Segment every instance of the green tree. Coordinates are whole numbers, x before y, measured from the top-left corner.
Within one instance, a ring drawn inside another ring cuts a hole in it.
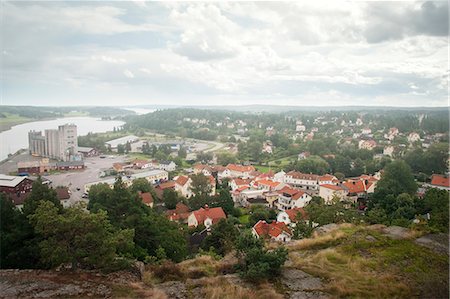
[[[120,154],[124,154],[125,152],[125,146],[123,144],[119,144],[117,147],[117,153]]]
[[[241,275],[245,278],[251,281],[258,281],[271,278],[279,274],[281,267],[287,259],[288,251],[283,247],[279,247],[272,251],[269,251],[264,248],[263,241],[255,238],[250,232],[246,232],[238,237],[236,243],[236,254],[239,260],[239,267]]]
[[[185,148],[184,147],[180,147],[179,151],[178,152],[178,157],[183,158],[181,159],[185,159],[187,156],[187,152]]]
[[[239,234],[238,230],[231,222],[226,219],[221,219],[218,223],[213,225],[211,234],[206,237],[202,244],[202,249],[209,250],[212,246],[216,253],[223,256],[234,248],[234,246],[236,239]]]
[[[237,162],[237,159],[235,155],[228,152],[217,153],[217,163],[221,165],[224,165],[233,164]]]
[[[132,234],[126,231],[124,235],[121,232],[114,232],[112,227],[107,218],[106,212],[102,211],[95,213],[89,213],[83,210],[82,207],[72,207],[65,210],[63,214],[59,214],[58,208],[53,203],[44,201],[38,207],[35,214],[29,217],[38,233],[44,236],[44,240],[40,242],[40,247],[43,261],[53,267],[65,263],[72,263],[72,269],[76,269],[79,265],[85,268],[104,268],[114,262],[117,251],[117,241],[115,234],[119,235],[122,242],[129,243],[123,247],[128,248],[132,246]],[[122,240],[125,234],[127,240]]]
[[[406,193],[412,195],[414,195],[417,189],[417,185],[412,174],[411,169],[408,164],[401,160],[397,160],[387,165],[384,169],[384,173],[378,183],[374,195],[374,199],[377,201],[382,201],[387,195],[391,195],[396,197],[402,193]]]
[[[208,195],[211,191],[211,187],[210,183],[209,178],[204,175],[201,173],[197,174],[195,174],[190,176],[191,180],[192,180],[190,188],[194,195],[198,197],[203,197]]]
[[[56,191],[48,187],[48,185],[43,185],[41,177],[37,177],[39,178],[32,184],[32,191],[26,199],[24,203],[23,212],[25,216],[33,214],[37,208],[41,201],[49,201],[53,203],[58,209],[60,211],[62,210],[62,206],[57,196]]]
[[[144,193],[149,192],[153,193],[153,187],[146,178],[139,178],[134,180],[133,180],[132,184],[130,187],[131,191],[133,192],[137,192],[139,191]]]
[[[176,204],[180,202],[180,199],[176,191],[172,189],[165,189],[163,192],[163,201],[167,209],[175,209],[176,205]]]
[[[229,190],[227,189],[224,189],[220,190],[219,195],[216,202],[214,206],[222,207],[222,208],[227,215],[229,215],[233,214],[235,209],[234,207],[234,203]]]

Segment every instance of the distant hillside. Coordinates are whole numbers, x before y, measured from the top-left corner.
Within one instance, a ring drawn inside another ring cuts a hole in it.
[[[294,106],[272,105],[229,105],[231,106],[223,105],[214,106],[206,105],[159,105],[137,105],[131,107],[150,109],[163,109],[184,108],[216,110],[225,110],[243,112],[265,112],[276,113],[292,111],[306,111],[304,112],[324,111],[388,111],[396,110],[403,111],[437,111],[448,110],[448,107],[401,107],[379,106]]]

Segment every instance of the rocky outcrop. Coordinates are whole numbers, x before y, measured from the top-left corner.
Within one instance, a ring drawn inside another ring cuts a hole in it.
[[[289,298],[294,299],[298,299],[317,298],[321,299],[330,298],[327,294],[321,291],[323,288],[323,284],[321,279],[313,276],[303,271],[296,269],[288,268],[283,270],[281,276],[281,283],[286,286],[288,290]]]

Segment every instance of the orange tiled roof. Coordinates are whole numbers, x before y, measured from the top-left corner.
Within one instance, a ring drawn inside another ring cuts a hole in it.
[[[213,224],[217,223],[220,219],[225,219],[226,217],[225,213],[221,207],[217,207],[213,208],[206,207],[204,208],[200,208],[199,210],[193,211],[193,213],[198,222],[198,223],[202,223],[208,218],[212,219]]]
[[[225,167],[232,171],[241,172],[250,172],[255,171],[255,168],[252,166],[246,166],[235,164],[229,164]]]
[[[442,175],[441,175],[436,174],[432,175],[431,185],[446,187],[450,187],[450,178],[446,177]]]
[[[302,220],[303,219],[308,219],[308,216],[305,210],[301,208],[295,208],[286,210],[285,211],[288,215],[291,221],[295,221],[297,220],[297,216],[300,212]]]
[[[343,190],[343,188],[339,186],[330,184],[323,184],[319,186],[322,187],[329,189],[336,190],[336,191]]]
[[[187,183],[189,178],[185,176],[178,176],[178,178],[174,181],[178,184],[182,186],[183,186]]]
[[[275,221],[269,224],[265,221],[261,220],[253,226],[254,229],[258,235],[259,236],[268,236],[276,238],[277,237],[284,232],[285,233],[289,235],[293,235],[292,234],[288,227],[282,222],[277,222]]]

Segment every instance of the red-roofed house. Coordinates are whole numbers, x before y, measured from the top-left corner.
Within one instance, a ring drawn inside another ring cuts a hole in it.
[[[179,222],[186,223],[188,218],[190,214],[189,209],[189,207],[182,203],[177,203],[176,208],[172,210],[167,210],[166,213],[166,217],[171,221],[175,221]]]
[[[311,196],[303,191],[290,188],[291,187],[285,187],[277,192],[279,193],[276,205],[279,210],[285,210],[295,208],[303,208],[309,203],[312,198]]]
[[[155,187],[155,191],[157,198],[162,199],[164,190],[168,189],[172,189],[175,190],[175,182],[173,181],[169,181],[161,183]]]
[[[253,166],[246,166],[235,164],[229,164],[225,167],[232,173],[230,174],[234,177],[239,177],[246,178],[250,177],[250,173],[256,170],[255,169]]]
[[[192,197],[194,195],[191,189],[192,180],[190,177],[181,175],[179,176],[174,178],[175,184],[175,190],[185,197],[188,198]],[[209,194],[211,196],[215,196],[216,182],[214,177],[210,175],[211,176],[207,176],[208,181],[211,188],[209,189],[211,190]]]
[[[236,190],[244,186],[250,186],[252,182],[252,180],[250,179],[244,179],[237,178],[230,180],[229,183],[228,183],[232,191]]]
[[[347,189],[347,199],[351,199],[354,203],[355,202],[360,198],[366,198],[368,193],[372,193],[373,191],[374,183],[367,180],[349,180],[341,184],[343,188]]]
[[[447,190],[450,191],[450,181],[449,177],[446,177],[442,175],[436,174],[434,174],[433,176],[432,174],[431,187],[436,188],[443,190]]]
[[[175,186],[175,191],[176,191],[183,196],[187,198],[190,198],[193,194],[190,188],[190,185],[192,181],[188,176],[185,176],[181,175],[174,178]]]
[[[254,183],[254,187],[260,190],[269,191],[276,191],[281,189],[287,185],[283,183],[271,181],[272,180],[262,179],[264,180],[259,180]]]
[[[269,224],[265,220],[260,220],[254,225],[252,229],[252,233],[255,237],[260,238],[267,238],[274,241],[282,242],[286,242],[290,241],[292,237],[292,233],[288,227],[282,222],[277,222],[275,221]]]
[[[304,209],[300,208],[295,208],[293,209],[286,210],[284,211],[280,211],[277,216],[277,220],[278,222],[282,222],[292,227],[295,227],[296,222],[301,219],[303,220],[307,220],[308,216]]]
[[[340,186],[333,184],[324,184],[319,186],[319,196],[323,198],[326,204],[331,204],[334,198],[339,198],[337,199],[341,200],[345,199],[347,193],[346,189]]]
[[[153,197],[152,197],[151,193],[147,192],[143,193],[142,192],[138,192],[138,194],[140,198],[144,204],[150,207],[153,207],[154,203]]]
[[[201,208],[198,210],[191,212],[191,213],[188,218],[188,226],[191,227],[196,227],[201,224],[202,224],[207,228],[211,227],[212,225],[216,223],[221,219],[226,219],[226,215],[221,207],[210,208],[206,205],[205,204],[205,208]]]

